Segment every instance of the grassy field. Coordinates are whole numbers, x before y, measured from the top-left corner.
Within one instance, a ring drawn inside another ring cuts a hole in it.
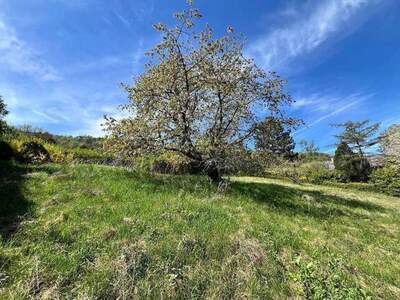
[[[2,164],[0,168],[0,223],[2,240],[0,246],[0,299],[42,298],[46,299],[69,298],[127,299],[132,298],[241,298],[267,298],[352,299],[375,298],[400,299],[400,200],[383,195],[334,187],[307,185],[297,185],[277,180],[258,178],[231,178],[232,184],[224,191],[220,191],[208,183],[207,178],[192,176],[142,175],[123,169],[90,165],[57,165],[29,166]]]

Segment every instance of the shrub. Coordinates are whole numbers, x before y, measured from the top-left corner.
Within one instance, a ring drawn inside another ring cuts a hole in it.
[[[267,176],[277,178],[288,179],[295,182],[301,182],[317,184],[321,184],[327,182],[334,182],[338,181],[340,176],[336,170],[332,170],[328,169],[322,161],[318,161],[306,162],[304,163],[297,161],[298,162],[282,161],[279,163],[269,167],[266,172]]]
[[[400,196],[400,164],[392,163],[388,162],[383,168],[377,169],[372,172],[370,182],[374,184],[374,185],[379,191],[395,196]]]
[[[342,181],[347,181],[366,182],[371,172],[371,168],[369,163],[367,159],[356,154],[352,152],[349,146],[345,143],[341,143],[338,147],[335,153],[334,159],[334,163],[336,170],[340,171]]]
[[[347,181],[356,182],[367,182],[371,173],[371,168],[369,163],[367,159],[356,156],[350,158],[343,164],[343,168],[337,170],[340,175],[340,180],[343,182],[349,182]]]
[[[299,177],[300,175],[300,180],[315,184],[321,184],[328,181],[333,181],[337,180],[338,176],[337,172],[334,170],[330,170],[325,166],[323,162],[319,161],[315,161],[313,162],[306,163],[299,165],[298,169]]]
[[[200,165],[180,155],[172,153],[167,152],[154,159],[151,171],[154,172],[168,174],[198,174],[202,172],[202,169]]]
[[[94,163],[109,164],[114,163],[114,158],[110,155],[106,153],[99,150],[94,149],[72,148],[64,147],[64,146],[44,141],[43,139],[37,136],[26,134],[21,132],[17,132],[11,136],[9,136],[7,140],[9,142],[15,153],[22,153],[24,144],[33,143],[39,144],[43,146],[47,151],[52,162],[61,163]]]
[[[156,158],[155,156],[151,155],[143,155],[145,156],[133,157],[126,157],[124,156],[119,159],[122,161],[129,161],[129,167],[133,167],[137,172],[142,173],[151,173],[153,170],[153,166],[155,162]]]
[[[156,158],[153,163],[152,167],[152,171],[157,173],[170,174],[184,174],[188,172],[188,166],[189,162],[187,159],[175,154],[171,153],[165,153]]]
[[[68,149],[67,155],[69,156],[69,159],[79,163],[104,163],[111,162],[113,159],[111,155],[108,155],[99,151],[94,149],[84,148],[75,148],[71,149]]]
[[[28,143],[33,142],[44,145],[45,144],[44,141],[39,138],[32,136],[31,136],[21,133],[18,132],[13,135],[9,137],[7,141],[9,142],[14,151],[18,153],[21,152],[22,149],[24,144]]]
[[[130,165],[137,171],[143,173],[150,173],[173,174],[177,175],[190,174],[200,174],[203,170],[199,165],[192,161],[178,154],[172,153],[164,153],[157,156],[155,155],[145,155],[134,158],[128,159],[124,158],[123,163],[125,165]]]
[[[4,141],[0,141],[0,160],[11,160],[14,156],[14,152],[12,148],[8,143]]]
[[[283,179],[291,179],[295,181],[299,181],[299,175],[297,170],[299,165],[299,162],[280,161],[268,164],[265,169],[265,175],[266,177]]]
[[[74,159],[74,158],[73,154],[69,153],[63,149],[63,148],[53,144],[46,144],[44,145],[50,156],[50,160],[53,162],[60,163],[72,163]]]
[[[339,170],[344,170],[348,161],[354,154],[350,148],[346,143],[340,143],[335,152],[334,159],[334,164],[336,169]]]
[[[235,151],[233,151],[227,155],[225,166],[223,173],[228,175],[247,176],[263,176],[267,165],[267,157],[270,155],[265,153],[260,153],[244,150],[246,149],[238,149]]]
[[[16,153],[21,153],[25,151],[25,145],[30,143],[39,144],[43,146],[48,153],[51,161],[58,163],[68,163],[72,162],[73,156],[69,155],[63,148],[57,145],[48,143],[35,136],[30,136],[26,134],[21,133],[17,133],[9,139],[10,144]],[[25,161],[22,156],[21,160]]]
[[[30,163],[41,163],[45,162],[50,161],[50,157],[49,153],[43,145],[35,142],[27,142],[22,145],[20,152],[20,157],[23,162]]]

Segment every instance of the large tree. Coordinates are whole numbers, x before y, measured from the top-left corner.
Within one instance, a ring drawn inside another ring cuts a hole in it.
[[[6,109],[6,105],[2,97],[0,95],[0,134],[5,133],[3,132],[7,129],[5,121],[3,120],[4,118],[8,113],[8,111]]]
[[[224,36],[215,38],[211,27],[207,25],[202,30],[196,30],[195,21],[202,16],[189,0],[189,6],[185,11],[175,14],[177,25],[172,27],[160,23],[154,26],[162,35],[162,41],[148,52],[149,60],[143,73],[135,79],[133,85],[125,86],[130,102],[123,108],[130,113],[130,117],[120,120],[108,118],[105,126],[109,133],[109,141],[113,148],[129,155],[139,155],[145,153],[159,153],[163,151],[171,151],[184,155],[200,165],[215,183],[221,180],[220,170],[224,168],[227,153],[238,145],[245,145],[253,137],[258,124],[262,121],[257,112],[263,112],[278,119],[284,118],[283,106],[291,103],[291,97],[284,92],[284,80],[274,73],[267,73],[255,65],[254,61],[243,56],[243,39],[233,33],[232,27],[228,27],[228,33]]]
[[[369,148],[375,145],[379,142],[379,138],[377,137],[377,133],[379,129],[380,125],[379,123],[371,124],[369,120],[357,122],[350,121],[342,124],[335,124],[334,127],[342,128],[342,132],[335,136],[338,141],[338,145],[342,143],[347,144],[350,148],[359,153],[360,157],[364,157]]]
[[[282,121],[271,117],[268,117],[262,122],[257,126],[255,133],[256,150],[264,154],[271,154],[275,156],[282,157],[289,159],[289,158],[293,157],[293,151],[295,147],[295,143],[292,137],[290,127],[285,129],[285,124],[282,123]]]

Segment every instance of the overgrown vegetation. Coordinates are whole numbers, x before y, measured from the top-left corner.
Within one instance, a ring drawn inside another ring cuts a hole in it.
[[[388,161],[384,167],[376,170],[372,173],[371,178],[371,182],[378,190],[388,194],[396,196],[400,196],[400,164]]]
[[[335,151],[334,162],[335,169],[340,172],[341,180],[343,181],[364,182],[368,181],[371,170],[370,164],[366,158],[354,153],[351,149],[345,142],[341,142]]]
[[[90,149],[94,150],[99,149],[103,147],[104,138],[98,138],[90,136],[72,136],[58,135],[52,134],[40,128],[37,128],[26,124],[13,129],[15,133],[21,133],[25,135],[38,138],[47,143],[52,144],[56,144],[64,148],[70,149],[74,148],[85,149]]]
[[[188,9],[175,15],[178,24],[173,28],[160,23],[154,26],[162,35],[162,40],[150,53],[145,72],[126,87],[130,102],[124,107],[130,116],[119,120],[108,117],[105,124],[109,134],[106,138],[59,136],[26,124],[17,128],[7,125],[4,118],[8,113],[4,100],[0,96],[0,299],[304,299],[400,299],[400,200],[392,196],[400,196],[400,125],[394,125],[378,136],[379,124],[370,125],[369,121],[350,121],[335,126],[343,129],[337,136],[337,148],[334,156],[321,152],[313,141],[300,141],[300,152],[296,153],[292,130],[303,122],[286,116],[284,109],[293,102],[284,89],[285,81],[276,74],[265,72],[243,54],[243,39],[229,25],[227,36],[215,37],[210,25],[199,31],[195,30],[195,21],[202,16],[190,0]],[[377,152],[378,143],[383,154],[383,163],[376,163],[368,154]]]
[[[399,201],[388,196],[342,188],[291,184],[283,181],[259,178],[231,178],[232,184],[223,191],[211,184],[205,177],[193,176],[147,175],[122,169],[90,165],[51,165],[29,166],[14,164],[1,164],[0,198],[1,236],[1,298],[9,298],[177,298],[296,298],[333,299],[400,298],[399,281]]]
[[[247,148],[263,118],[256,113],[256,109],[261,109],[278,122],[293,124],[294,120],[286,117],[284,108],[292,103],[291,97],[284,90],[285,81],[276,74],[262,70],[254,62],[243,54],[244,44],[240,35],[235,35],[230,27],[226,36],[216,37],[212,27],[208,25],[203,29],[196,29],[196,21],[202,17],[200,12],[189,3],[189,7],[184,11],[175,14],[177,25],[171,27],[165,24],[157,24],[153,27],[162,34],[162,41],[148,52],[149,60],[145,70],[130,86],[125,86],[130,103],[124,107],[130,116],[122,120],[108,119],[107,128],[109,135],[109,144],[112,150],[128,157],[150,154],[158,155],[163,152],[174,152],[187,158],[204,170],[214,183],[221,182],[221,172],[225,171],[229,153],[235,152],[238,147]]]
[[[38,135],[34,135],[21,131],[14,130],[2,138],[10,145],[16,155],[16,159],[24,160],[30,162],[39,162],[48,160],[53,162],[60,163],[97,163],[108,164],[117,163],[111,154],[107,153],[100,147],[92,149],[88,148],[72,147],[72,149],[61,144],[50,142],[41,138]],[[35,144],[42,148],[42,153],[49,153],[43,157],[36,156],[36,158],[32,160],[25,157],[27,152],[25,146],[31,144]]]

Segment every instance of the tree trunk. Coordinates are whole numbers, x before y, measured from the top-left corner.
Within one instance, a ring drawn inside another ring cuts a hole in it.
[[[216,166],[209,166],[206,171],[208,176],[213,183],[215,184],[219,184],[222,180],[222,178],[218,169]]]
[[[358,143],[357,142],[358,151],[359,149],[359,154],[361,158],[364,158],[364,153],[363,153],[361,145]]]

